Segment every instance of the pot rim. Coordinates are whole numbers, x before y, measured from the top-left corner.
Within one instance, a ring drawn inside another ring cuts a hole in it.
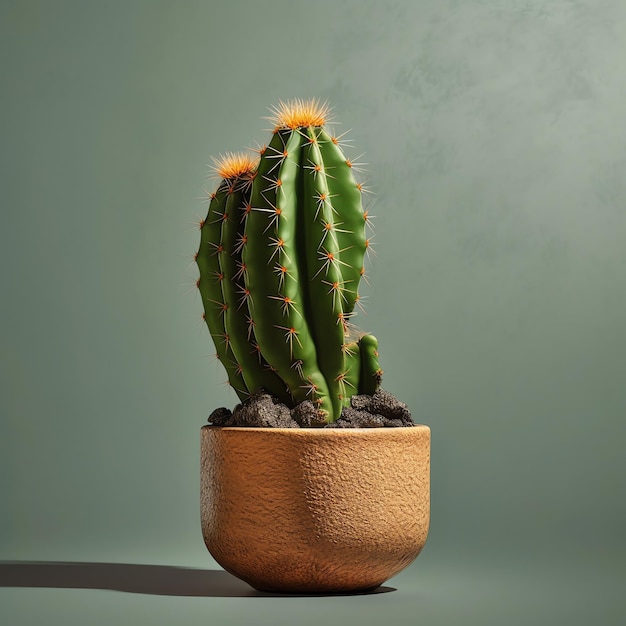
[[[373,433],[390,433],[404,431],[424,432],[424,430],[431,430],[429,426],[424,424],[415,424],[414,426],[392,427],[373,427],[351,428],[335,428],[313,427],[288,428],[266,427],[232,426],[222,426],[209,424],[205,424],[200,428],[210,430],[250,432],[276,433],[311,434],[315,433],[314,437],[326,434],[330,436],[343,435],[351,433],[372,434],[372,436],[380,436]]]

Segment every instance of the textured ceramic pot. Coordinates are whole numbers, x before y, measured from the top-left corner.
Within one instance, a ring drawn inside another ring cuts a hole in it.
[[[421,426],[402,428],[338,429],[283,429],[204,426],[201,433],[201,517],[204,540],[211,554],[223,568],[259,590],[310,593],[356,591],[375,588],[407,566],[417,557],[426,540],[429,522],[430,450],[430,428]]]

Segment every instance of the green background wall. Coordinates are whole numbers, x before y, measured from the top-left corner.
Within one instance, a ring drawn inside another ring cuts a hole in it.
[[[626,311],[626,4],[620,0],[320,1],[5,1],[0,2],[0,199],[0,559],[148,563],[214,567],[203,546],[198,521],[198,430],[213,407],[235,403],[203,325],[191,258],[199,239],[193,223],[207,211],[201,200],[210,155],[266,141],[266,110],[280,99],[309,96],[327,100],[369,165],[368,184],[375,191],[376,249],[368,292],[368,314],[357,321],[379,337],[386,388],[408,402],[416,420],[433,428],[432,525],[428,546],[410,571],[417,576],[466,572],[578,571],[582,580],[616,581],[625,557]],[[28,611],[22,596],[11,595],[3,610]],[[621,608],[608,596],[601,604],[605,621]],[[410,602],[393,610],[419,614]]]

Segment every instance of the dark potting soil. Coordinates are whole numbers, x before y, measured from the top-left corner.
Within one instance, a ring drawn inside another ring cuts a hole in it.
[[[215,410],[208,418],[208,422],[216,426],[295,428],[306,427],[345,428],[398,427],[414,426],[411,414],[406,404],[400,401],[391,393],[380,389],[373,395],[352,395],[350,406],[343,409],[340,418],[334,423],[324,425],[312,401],[303,401],[291,409],[267,393],[260,391],[235,407],[233,411],[223,407]]]

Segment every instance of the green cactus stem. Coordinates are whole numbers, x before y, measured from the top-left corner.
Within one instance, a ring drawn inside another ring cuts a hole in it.
[[[380,385],[383,373],[378,360],[378,340],[372,335],[363,335],[359,341],[361,360],[361,392],[366,394],[373,395]]]
[[[223,178],[216,192],[211,195],[207,217],[201,224],[201,242],[196,261],[200,271],[198,286],[203,299],[204,317],[216,346],[218,357],[226,369],[230,384],[242,401],[257,389],[262,387],[285,402],[291,402],[291,396],[288,389],[263,358],[253,336],[248,305],[249,293],[245,285],[245,270],[241,258],[241,250],[245,237],[244,229],[246,212],[249,208],[250,186],[257,162],[244,155],[228,154],[216,166]]]
[[[275,110],[275,127],[270,143],[260,151],[258,163],[243,155],[227,155],[217,165],[222,180],[211,198],[208,215],[202,226],[202,238],[197,260],[200,271],[199,286],[205,309],[205,318],[232,386],[242,399],[261,387],[291,406],[308,399],[318,406],[321,422],[336,421],[354,393],[374,393],[381,381],[376,338],[358,331],[351,323],[363,270],[363,259],[369,244],[364,231],[368,217],[362,206],[362,190],[354,176],[352,162],[343,155],[338,139],[323,128],[329,109],[315,101],[281,103]]]

